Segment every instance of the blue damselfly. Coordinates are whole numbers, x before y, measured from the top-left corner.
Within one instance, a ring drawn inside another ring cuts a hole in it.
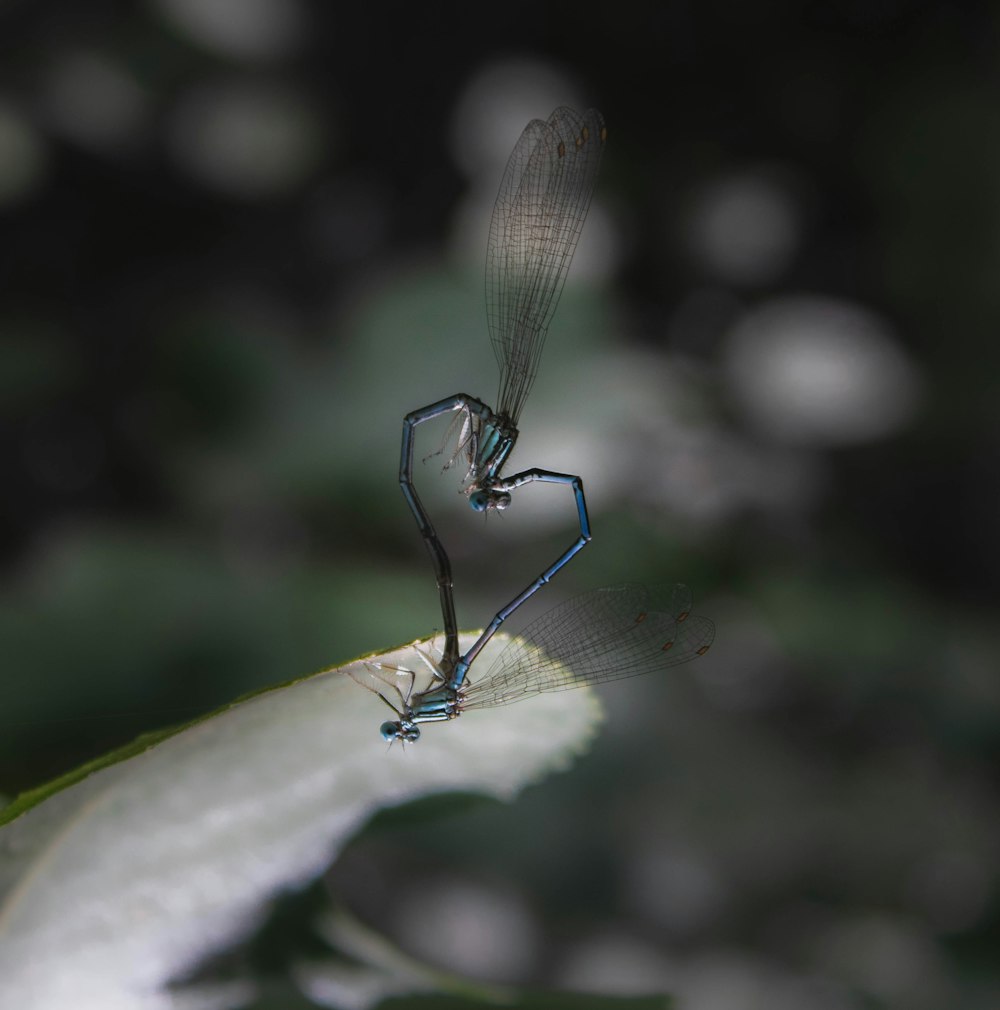
[[[591,590],[558,606],[531,623],[519,637],[513,637],[480,680],[471,675],[457,684],[429,652],[419,650],[431,682],[424,690],[414,691],[418,671],[369,662],[350,676],[377,695],[397,714],[395,718],[379,728],[384,739],[414,742],[420,737],[419,723],[451,720],[467,710],[510,704],[543,692],[557,691],[637,676],[683,663],[705,654],[714,640],[714,624],[706,617],[691,615],[691,594],[686,586],[679,584],[652,590],[638,583]]]
[[[488,330],[501,373],[497,411],[478,399],[462,392],[412,412],[404,418],[400,470],[400,484],[431,556],[439,590],[445,637],[440,666],[453,688],[460,685],[472,661],[503,621],[553,576],[592,538],[581,477],[535,468],[504,477],[501,473],[518,437],[517,422],[535,377],[542,349],[590,204],[606,134],[603,116],[594,108],[581,114],[561,106],[546,121],[532,120],[524,130],[508,160],[494,208],[487,247],[486,294]],[[413,485],[414,432],[418,424],[457,411],[460,430],[455,458],[462,458],[467,468],[463,488],[474,511],[486,512],[508,508],[513,490],[535,481],[568,485],[573,491],[581,531],[572,544],[516,597],[499,610],[473,647],[460,659],[452,575],[449,557]]]

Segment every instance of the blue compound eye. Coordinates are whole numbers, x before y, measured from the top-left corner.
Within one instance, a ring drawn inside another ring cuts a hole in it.
[[[472,493],[469,497],[469,503],[472,509],[478,512],[484,512],[488,507],[490,499],[488,494],[481,489]]]
[[[399,722],[387,721],[380,725],[380,733],[383,739],[388,742],[396,739],[400,736],[401,728]]]

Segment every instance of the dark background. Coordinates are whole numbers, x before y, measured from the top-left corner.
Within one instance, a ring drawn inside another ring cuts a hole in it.
[[[138,4],[6,1],[0,8],[0,406],[2,410],[0,789],[10,796],[157,725],[183,719],[245,692],[432,632],[440,624],[430,565],[396,485],[400,421],[405,412],[460,390],[493,402],[496,376],[482,309],[484,238],[504,159],[526,121],[561,104],[602,109],[610,132],[596,198],[523,421],[515,462],[584,475],[595,540],[546,593],[549,604],[583,588],[629,580],[686,582],[719,629],[716,648],[700,663],[606,692],[610,721],[590,756],[510,807],[489,806],[360,839],[326,884],[409,949],[476,976],[615,991],[675,990],[687,1008],[997,1006],[1000,687],[996,617],[1000,479],[995,381],[1000,267],[1000,89],[995,6],[892,2],[607,5],[448,6],[161,0]],[[482,523],[430,461],[417,474],[456,565],[460,623],[475,627],[573,539],[573,506],[554,489],[527,490],[509,513]],[[272,943],[293,957],[301,921]],[[425,454],[438,449],[445,428],[420,434]]]

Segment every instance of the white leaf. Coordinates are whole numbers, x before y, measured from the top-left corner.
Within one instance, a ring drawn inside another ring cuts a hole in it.
[[[0,1009],[155,1010],[176,1005],[164,985],[219,948],[249,932],[261,918],[268,898],[283,889],[303,885],[322,872],[352,835],[380,808],[449,790],[476,791],[507,799],[547,772],[565,766],[587,743],[601,714],[595,697],[586,689],[540,696],[510,708],[468,712],[452,722],[426,725],[418,744],[386,746],[377,729],[392,712],[344,673],[355,663],[259,694],[189,726],[140,753],[103,768],[46,798],[0,829]],[[413,646],[372,658],[388,665],[424,670]],[[505,636],[483,650],[495,655]],[[476,665],[485,670],[492,660],[484,653]]]

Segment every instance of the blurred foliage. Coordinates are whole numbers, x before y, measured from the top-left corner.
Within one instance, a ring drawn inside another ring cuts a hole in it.
[[[517,1010],[592,1010],[668,1010],[672,1002],[662,996],[625,998],[569,993],[542,992],[522,994],[512,1002],[502,1004]],[[381,1010],[422,1010],[439,1007],[443,1010],[477,1010],[494,1004],[462,997],[455,997],[436,994],[427,996],[393,997],[380,1004]]]

